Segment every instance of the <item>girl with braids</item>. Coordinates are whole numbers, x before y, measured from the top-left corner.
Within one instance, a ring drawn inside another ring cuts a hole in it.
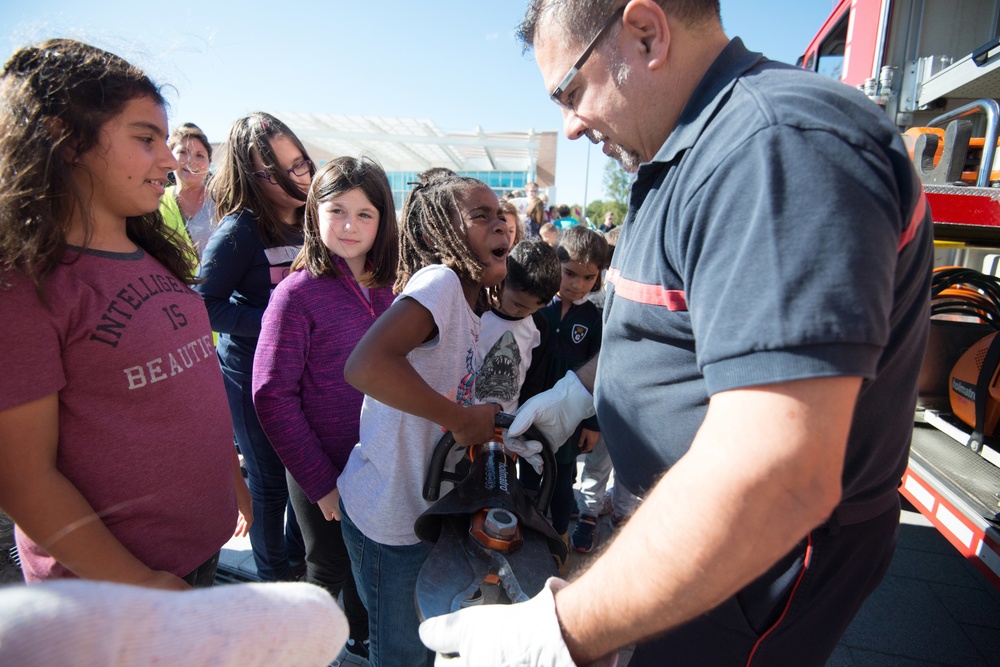
[[[175,161],[166,144],[167,128],[164,101],[157,86],[139,69],[111,53],[72,40],[56,39],[17,51],[0,71],[0,317],[6,340],[0,351],[0,503],[17,524],[16,539],[26,581],[78,577],[170,589],[212,584],[221,546],[252,519],[248,494],[235,456],[219,370],[211,354],[211,332],[205,306],[189,286],[193,281],[193,253],[165,227],[157,208]]]
[[[263,315],[274,287],[285,277],[302,244],[302,230],[306,193],[315,170],[302,143],[284,123],[268,113],[254,112],[234,122],[223,148],[219,166],[209,185],[210,196],[216,203],[216,219],[220,221],[202,254],[201,283],[196,288],[204,297],[213,330],[219,333],[217,349],[231,411],[236,443],[245,460],[256,521],[249,532],[257,573],[264,582],[293,579],[288,551],[303,549],[288,496],[285,469],[259,423],[252,401],[252,367]],[[289,513],[288,530],[285,523],[286,505]]]
[[[414,534],[414,520],[431,505],[422,498],[421,490],[431,453],[443,430],[450,430],[460,444],[483,443],[492,436],[496,405],[473,405],[475,375],[479,367],[477,344],[482,304],[486,303],[486,290],[498,287],[505,277],[509,239],[497,198],[483,182],[440,172],[419,182],[407,198],[400,236],[400,256],[394,290],[399,296],[358,343],[345,368],[345,379],[365,394],[361,415],[359,445],[354,448],[337,483],[341,498],[341,525],[358,588],[370,616],[370,653],[372,666],[432,664],[432,656],[420,642],[414,599],[416,577],[431,548]]]
[[[370,159],[339,157],[320,168],[311,186],[306,205],[304,246],[292,266],[292,274],[277,287],[265,313],[253,373],[254,404],[262,426],[289,473],[287,477],[290,497],[304,538],[306,553],[306,581],[326,587],[335,598],[343,589],[344,605],[352,629],[346,650],[367,659],[368,617],[359,597],[341,532],[337,480],[358,440],[362,394],[344,381],[344,366],[349,354],[376,319],[390,307],[398,253],[398,231],[391,189],[383,168]]]

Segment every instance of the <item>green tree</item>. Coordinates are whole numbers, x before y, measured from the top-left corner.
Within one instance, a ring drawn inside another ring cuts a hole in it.
[[[603,222],[604,216],[608,210],[614,210],[615,203],[611,201],[597,200],[593,200],[587,206],[586,215],[598,228]]]
[[[606,193],[609,195],[612,201],[619,204],[623,214],[627,207],[630,188],[632,183],[632,177],[614,160],[609,158],[606,163],[604,173],[604,184]]]

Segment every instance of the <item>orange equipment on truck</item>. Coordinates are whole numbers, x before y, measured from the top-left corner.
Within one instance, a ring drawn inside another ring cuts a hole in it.
[[[989,277],[1000,275],[1000,163],[997,159],[1000,108],[1000,0],[840,0],[804,52],[797,64],[863,90],[898,125],[922,180],[935,224],[935,266],[960,266]],[[974,294],[980,288],[964,286],[945,293],[946,298],[968,299],[970,313],[952,303],[932,316],[930,345],[921,370],[921,387],[909,462],[899,490],[992,583],[1000,587],[1000,442],[992,425],[976,425],[976,411],[970,411],[981,371],[985,382],[997,377],[986,356],[991,344],[983,339],[1000,328],[990,317],[980,316],[985,302]],[[971,403],[963,403],[962,394],[973,396]]]

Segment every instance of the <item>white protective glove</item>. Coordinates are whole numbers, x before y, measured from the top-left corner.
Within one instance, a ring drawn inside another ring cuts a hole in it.
[[[543,469],[543,461],[540,453],[542,448],[542,443],[536,440],[525,440],[519,437],[513,436],[509,436],[504,439],[504,448],[515,454],[521,459],[530,464],[537,474],[541,474]]]
[[[474,607],[424,621],[418,629],[424,645],[438,653],[435,663],[438,667],[576,667],[564,642],[555,607],[554,593],[568,584],[559,578],[549,578],[541,592],[529,601],[518,604],[505,605],[499,604]],[[602,664],[613,667],[617,664],[617,653]],[[445,657],[457,653],[457,657]]]
[[[554,451],[561,447],[572,434],[581,421],[595,414],[595,408],[593,398],[573,372],[569,371],[552,388],[529,399],[515,412],[515,419],[508,430],[509,436],[520,436],[533,424],[538,428],[548,441],[550,448]]]
[[[61,580],[30,585],[0,587],[0,664],[23,667],[48,667],[52,665],[73,665],[77,667],[130,667],[134,665],[211,665],[215,667],[324,667],[334,659],[349,637],[345,615],[325,589],[306,583],[235,584],[187,591],[165,591],[105,582]]]

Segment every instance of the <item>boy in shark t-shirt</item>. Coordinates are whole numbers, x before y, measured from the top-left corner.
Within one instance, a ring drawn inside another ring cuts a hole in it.
[[[543,347],[548,334],[546,321],[537,312],[550,302],[559,289],[561,268],[555,249],[537,238],[520,242],[510,251],[507,261],[508,270],[499,304],[494,304],[491,310],[482,315],[478,345],[483,361],[476,379],[476,403],[494,402],[500,405],[503,412],[512,413],[517,409],[519,396],[526,385],[539,384],[529,395],[545,388],[541,384],[544,380],[536,371],[539,357],[533,354],[534,349]]]

